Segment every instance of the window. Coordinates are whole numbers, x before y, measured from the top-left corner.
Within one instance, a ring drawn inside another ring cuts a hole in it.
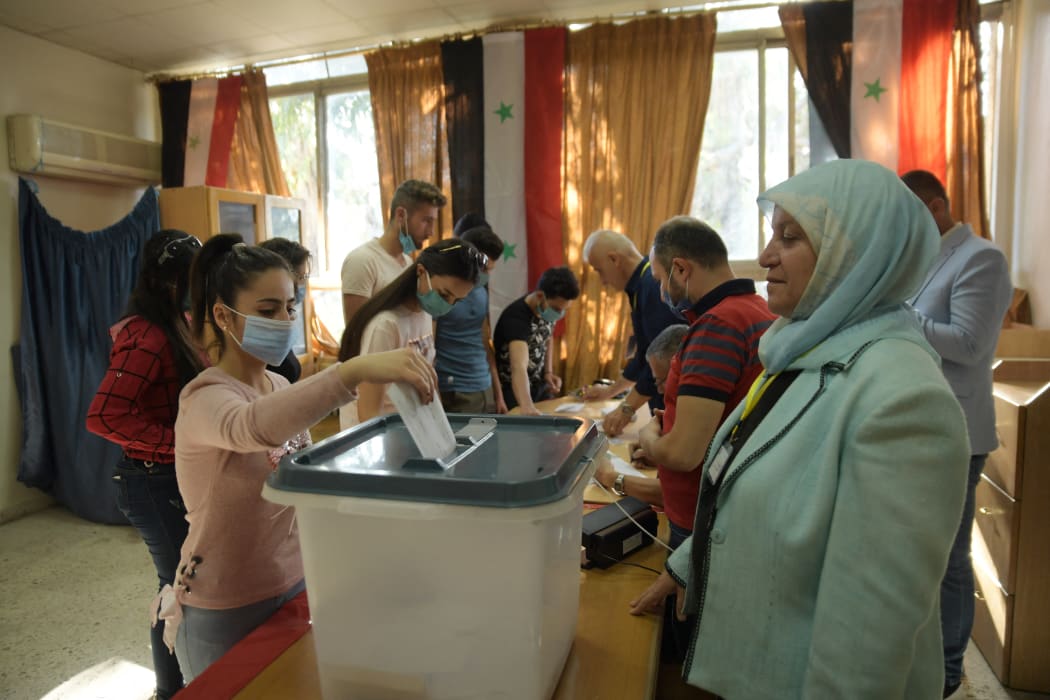
[[[340,267],[347,253],[382,231],[378,169],[372,113],[363,58],[359,55],[313,60],[266,68],[274,130],[283,167],[292,195],[308,201],[305,225],[307,236],[304,243],[312,252],[311,287],[316,315],[337,338],[342,326]]]
[[[756,205],[756,194],[809,167],[811,158],[808,94],[782,39],[778,38],[779,28],[734,32],[719,39],[713,66],[712,89],[705,125],[691,214],[711,224],[725,241],[736,272],[741,276],[764,277],[756,262],[768,234],[768,224]],[[768,13],[758,17],[768,25]]]

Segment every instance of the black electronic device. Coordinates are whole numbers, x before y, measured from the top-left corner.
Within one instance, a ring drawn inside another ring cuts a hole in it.
[[[583,516],[582,541],[587,561],[584,567],[607,568],[622,560],[634,552],[652,543],[653,538],[625,515],[625,511],[649,532],[656,533],[658,526],[658,516],[647,503],[631,497],[625,497],[614,503],[592,511]]]

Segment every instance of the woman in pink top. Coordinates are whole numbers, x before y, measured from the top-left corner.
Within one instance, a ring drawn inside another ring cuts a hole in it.
[[[488,261],[472,244],[461,239],[446,239],[425,248],[418,256],[416,262],[357,310],[343,332],[339,360],[407,347],[416,347],[431,363],[435,357],[434,320],[450,311],[456,303],[471,293]],[[340,424],[344,429],[384,413],[393,412],[393,406],[386,396],[386,384],[367,382],[360,387],[358,401],[340,410]]]
[[[295,297],[293,274],[281,256],[262,248],[246,246],[235,233],[210,238],[199,253],[191,273],[193,332],[218,361],[183,388],[175,431],[175,464],[189,524],[175,580],[161,616],[168,620],[166,640],[173,643],[187,683],[305,587],[294,510],[262,500],[262,484],[283,456],[310,443],[308,428],[349,399],[359,382],[407,382],[415,386],[424,401],[433,400],[437,379],[431,367],[414,348],[367,356],[341,363],[290,387],[282,376],[266,370],[266,364],[280,364],[292,343]]]

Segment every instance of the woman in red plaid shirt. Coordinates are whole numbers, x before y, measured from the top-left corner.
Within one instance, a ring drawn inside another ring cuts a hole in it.
[[[113,342],[109,367],[87,414],[87,429],[121,446],[124,453],[113,475],[118,506],[148,545],[158,576],[158,587],[173,580],[187,530],[186,511],[177,484],[174,465],[174,429],[180,390],[204,368],[200,354],[192,343],[184,309],[188,294],[190,265],[201,244],[195,237],[178,230],[162,230],[152,237],[144,248],[139,278],[125,316],[110,329]],[[162,620],[150,631],[158,699],[170,698],[184,685],[177,658],[164,647]]]

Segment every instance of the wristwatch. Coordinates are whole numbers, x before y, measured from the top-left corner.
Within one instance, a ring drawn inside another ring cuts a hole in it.
[[[612,485],[612,491],[617,495],[621,497],[627,496],[624,489],[625,474],[619,473],[614,481]]]
[[[621,402],[618,407],[618,410],[622,413],[628,416],[632,416],[636,413],[635,409],[625,402]]]

